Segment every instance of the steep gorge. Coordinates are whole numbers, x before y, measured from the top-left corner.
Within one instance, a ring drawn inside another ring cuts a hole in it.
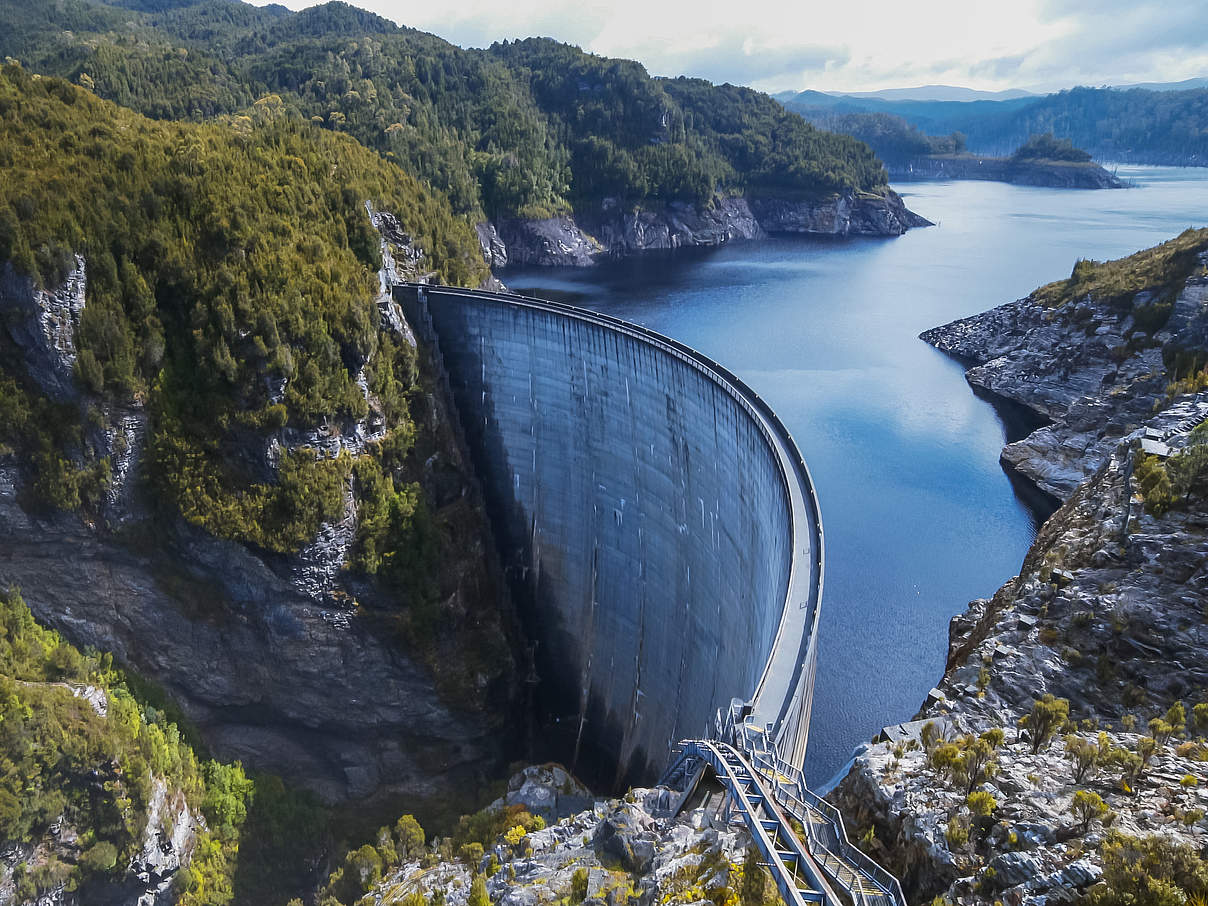
[[[334,802],[396,791],[472,804],[479,784],[511,752],[503,730],[518,699],[513,652],[520,650],[470,468],[463,460],[427,362],[388,293],[394,279],[476,264],[472,235],[432,198],[351,141],[307,137],[264,123],[252,130],[154,125],[56,80],[36,80],[9,66],[0,77],[0,102],[13,202],[33,214],[18,220],[1,204],[8,263],[0,287],[0,585],[20,587],[35,615],[76,643],[106,651],[171,692],[217,754],[286,776]],[[314,183],[311,206],[266,197],[284,169],[308,167],[326,160],[345,189]],[[214,184],[233,173],[244,189],[244,211],[190,211],[199,182]],[[291,261],[295,240],[304,250],[304,279],[327,278],[330,290],[292,296],[278,267]],[[101,196],[72,219],[45,185],[52,179],[68,197]],[[201,145],[188,172],[165,150],[180,141]],[[74,159],[86,135],[102,165],[80,170]],[[122,181],[158,180],[159,205]],[[92,221],[126,216],[137,228],[107,232]],[[230,296],[208,294],[207,280],[241,282]],[[181,273],[180,248],[195,245],[194,274]],[[247,216],[294,218],[287,233],[275,221],[249,225]],[[14,166],[10,144],[28,136],[21,167]],[[66,251],[65,272],[44,263],[57,249]],[[364,206],[365,198],[391,202],[397,215]],[[177,329],[185,299],[194,329]],[[108,182],[92,188],[78,183],[99,171]],[[137,249],[148,241],[162,243],[154,259]],[[248,296],[279,286],[258,308]],[[123,165],[124,156],[143,155],[142,167]]]

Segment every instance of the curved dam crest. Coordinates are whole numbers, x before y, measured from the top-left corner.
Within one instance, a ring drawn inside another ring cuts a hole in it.
[[[535,653],[542,707],[573,740],[574,756],[615,769],[614,784],[647,781],[661,769],[678,739],[707,733],[717,714],[739,698],[749,725],[770,732],[785,760],[801,765],[808,733],[822,576],[822,531],[813,485],[795,444],[768,406],[727,370],[687,347],[631,324],[561,304],[501,294],[420,285],[395,289],[412,324],[438,351],[484,494],[498,544]]]

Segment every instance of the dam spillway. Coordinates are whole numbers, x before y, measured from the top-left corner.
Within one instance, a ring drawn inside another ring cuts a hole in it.
[[[581,742],[617,766],[616,782],[647,780],[663,766],[674,742],[706,731],[739,698],[749,725],[769,732],[785,759],[800,766],[808,734],[822,578],[822,529],[813,485],[795,444],[767,404],[723,367],[681,344],[629,323],[557,303],[453,288],[411,285],[395,288],[408,318],[441,361],[529,638],[537,643],[536,662],[546,706],[571,723]]]

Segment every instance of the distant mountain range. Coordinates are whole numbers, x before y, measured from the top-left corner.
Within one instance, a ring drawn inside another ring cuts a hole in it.
[[[1208,135],[1202,125],[1208,122],[1208,77],[1179,82],[1096,88],[1079,87],[1047,95],[1001,92],[998,98],[976,96],[995,94],[947,86],[931,86],[857,94],[834,94],[811,90],[775,95],[782,104],[817,124],[839,115],[892,115],[932,137],[961,132],[970,151],[988,155],[1006,155],[1034,135],[1050,132],[1091,152],[1099,160],[1121,163],[1208,166]]]
[[[993,91],[973,89],[961,86],[939,85],[925,85],[915,87],[882,89],[874,91],[818,91],[808,90],[803,92],[787,91],[774,94],[775,98],[783,103],[803,95],[817,101],[820,94],[832,98],[839,102],[845,99],[896,101],[935,101],[950,102],[1001,101],[1043,97],[1045,93],[1016,88]],[[1105,88],[1124,89],[1138,88],[1151,91],[1178,91],[1208,88],[1208,76],[1173,82],[1147,82],[1100,86]]]
[[[909,88],[897,88],[863,92],[809,92],[841,98],[877,99],[889,101],[913,100],[918,101],[946,101],[963,102],[981,100],[1001,101],[1024,97],[1036,97],[1035,93],[1019,89],[1010,89],[999,91],[984,91],[958,86],[936,85],[928,85]],[[773,96],[780,100],[796,96],[798,92],[783,92]]]

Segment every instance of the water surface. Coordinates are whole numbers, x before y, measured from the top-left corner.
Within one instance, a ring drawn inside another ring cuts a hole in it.
[[[801,447],[818,489],[827,543],[819,668],[806,773],[812,784],[824,781],[843,765],[853,748],[888,724],[910,719],[944,670],[948,620],[972,599],[989,596],[1017,570],[1036,532],[1036,510],[1002,470],[998,458],[1007,430],[991,405],[971,394],[960,366],[916,339],[920,331],[1025,295],[1040,284],[1068,276],[1075,259],[1120,257],[1208,222],[1208,170],[1120,167],[1119,174],[1139,187],[1112,191],[1058,190],[982,182],[914,182],[898,187],[911,208],[938,224],[894,239],[833,240],[776,238],[710,250],[648,255],[590,269],[525,269],[502,274],[514,291],[566,301],[645,325],[697,348],[737,373],[774,407]]]

